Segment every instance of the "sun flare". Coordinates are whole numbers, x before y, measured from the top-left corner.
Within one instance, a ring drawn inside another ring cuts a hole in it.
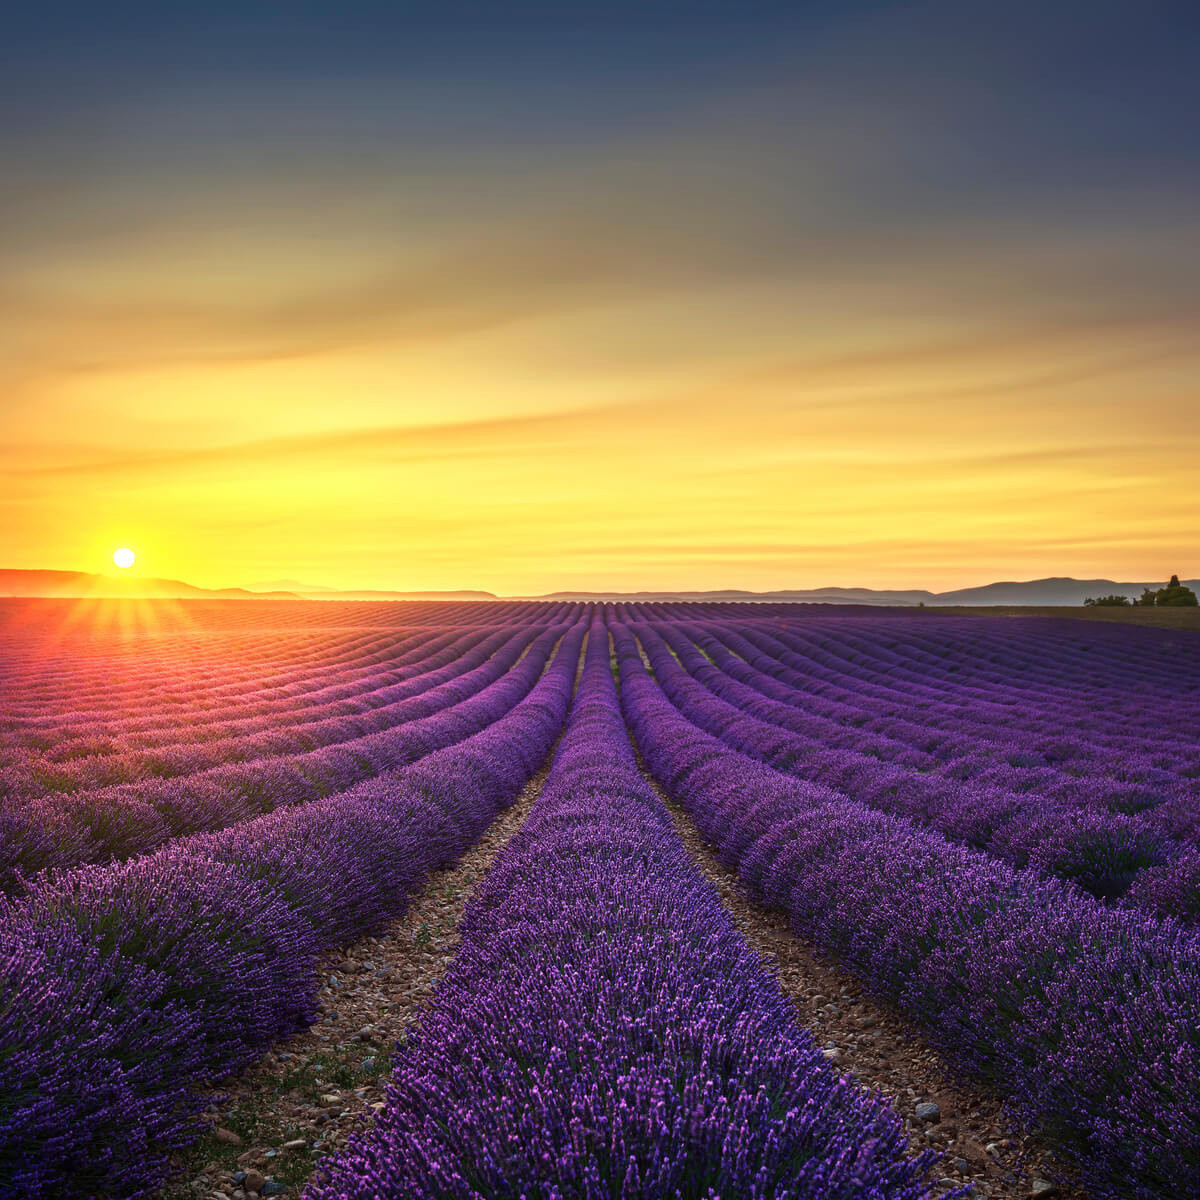
[[[113,563],[119,568],[126,569],[130,567],[134,564],[136,557],[134,551],[126,547],[121,547],[114,551],[112,558]]]

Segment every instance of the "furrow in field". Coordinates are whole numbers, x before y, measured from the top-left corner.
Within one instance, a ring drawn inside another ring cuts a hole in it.
[[[1196,1156],[1200,940],[1176,923],[1108,909],[1054,879],[1038,878],[839,795],[772,771],[693,726],[673,707],[628,642],[619,652],[623,706],[648,767],[662,786],[682,802],[756,900],[785,910],[794,931],[840,958],[873,991],[918,1023],[958,1069],[994,1087],[1077,1164],[1083,1187],[1106,1200],[1192,1200],[1200,1180]]]
[[[551,665],[517,706],[478,733],[371,788],[267,815],[225,832],[195,837],[133,862],[54,874],[16,901],[0,903],[0,1045],[0,1192],[6,1195],[71,1197],[134,1196],[149,1192],[166,1172],[167,1159],[196,1137],[194,1098],[209,1079],[224,1077],[267,1045],[311,1023],[319,986],[315,968],[328,951],[360,940],[406,908],[409,894],[428,875],[468,849],[536,772],[563,727],[584,629],[569,629]]]
[[[1145,690],[1131,695],[1080,689],[1064,690],[1039,709],[1023,691],[989,691],[987,699],[967,693],[974,664],[967,661],[959,686],[931,701],[921,701],[912,687],[896,688],[891,682],[891,666],[884,658],[857,663],[857,672],[834,680],[792,672],[732,629],[710,625],[685,631],[708,661],[703,666],[733,681],[724,686],[745,694],[764,716],[779,723],[805,718],[810,724],[828,723],[832,739],[853,735],[874,741],[874,752],[885,750],[890,741],[908,755],[921,754],[931,769],[972,777],[990,764],[1013,783],[1044,787],[1076,785],[1081,771],[1106,772],[1116,780],[1132,770],[1138,781],[1184,784],[1159,768],[1168,760],[1180,774],[1198,763],[1194,743],[1182,735],[1188,718],[1165,692],[1156,706]]]
[[[1185,637],[1176,642],[1160,637],[1145,644],[1143,671],[1104,670],[1102,654],[1094,655],[1101,668],[1083,677],[1065,669],[1042,684],[1028,677],[1035,662],[1056,659],[1055,647],[1021,627],[1012,630],[1013,651],[1021,656],[1005,672],[988,679],[987,663],[974,639],[947,640],[913,662],[906,654],[893,653],[882,637],[848,656],[838,640],[818,645],[793,637],[788,630],[745,628],[746,637],[779,664],[786,678],[789,671],[801,686],[853,704],[868,696],[895,705],[901,713],[923,712],[935,716],[951,707],[951,716],[970,720],[972,705],[986,710],[989,718],[972,724],[985,739],[1002,727],[1053,737],[1060,726],[1077,727],[1116,745],[1130,732],[1171,743],[1173,721],[1166,724],[1145,706],[1148,697],[1166,692],[1173,700],[1171,715],[1197,712],[1196,682],[1198,665]],[[1150,669],[1152,660],[1166,657],[1172,670],[1159,674]],[[1088,659],[1100,644],[1085,634],[1080,637]],[[884,673],[881,678],[864,679],[864,668],[877,665]],[[894,630],[902,650],[909,646],[901,629]],[[1093,702],[1081,706],[1076,699],[1084,692]]]
[[[132,638],[92,662],[81,662],[74,657],[59,659],[46,647],[32,676],[22,680],[21,699],[31,715],[14,717],[18,728],[37,730],[52,722],[94,722],[107,713],[111,719],[135,723],[144,718],[146,707],[157,702],[168,706],[178,701],[182,679],[186,678],[191,703],[218,705],[245,694],[272,693],[288,687],[297,677],[329,677],[377,654],[386,658],[389,645],[429,640],[427,631],[397,630],[387,633],[332,637],[312,641],[294,636],[280,640],[276,649],[247,636],[211,640],[202,635],[172,639],[166,648],[158,638]]]
[[[976,663],[977,681],[971,686],[979,691],[1018,683],[1033,695],[1052,695],[1085,682],[1170,683],[1181,664],[1199,665],[1194,642],[1176,643],[1151,629],[1069,624],[1042,617],[1023,618],[1017,622],[989,623],[956,616],[931,616],[915,626],[909,616],[880,613],[868,625],[857,619],[834,615],[815,626],[802,622],[755,622],[764,630],[792,648],[838,670],[852,672],[858,658],[886,654],[899,680],[912,683],[925,693],[960,686],[955,658],[965,650]]]
[[[383,1090],[391,1074],[391,1055],[434,992],[461,940],[461,919],[465,906],[499,852],[526,819],[548,775],[553,749],[545,763],[472,846],[457,860],[428,877],[404,913],[371,936],[329,953],[319,965],[318,1020],[310,1027],[281,1042],[247,1070],[217,1082],[220,1092],[202,1115],[205,1131],[198,1143],[173,1159],[173,1179],[156,1195],[164,1200],[227,1195],[259,1181],[283,1185],[293,1191],[310,1177],[317,1162],[344,1149],[347,1139],[382,1106]],[[581,646],[572,691],[582,675],[585,650]]]
[[[295,708],[340,700],[349,700],[370,687],[381,672],[407,669],[419,659],[437,654],[447,646],[472,638],[482,640],[487,631],[466,634],[457,630],[450,633],[374,640],[352,657],[326,659],[326,666],[297,665],[285,674],[263,675],[266,664],[258,662],[245,680],[221,690],[197,678],[192,665],[186,662],[173,670],[174,689],[160,706],[139,701],[134,712],[125,715],[114,705],[109,712],[83,714],[77,721],[72,712],[42,715],[35,726],[31,721],[5,740],[22,739],[36,748],[52,736],[55,748],[80,740],[86,734],[74,731],[79,724],[91,736],[131,739],[166,738],[178,732],[181,720],[193,728],[224,724],[235,712],[241,721],[280,722]],[[181,677],[187,679],[190,696],[185,700],[179,696]]]
[[[433,993],[461,941],[461,920],[464,908],[501,849],[524,822],[546,779],[548,763],[526,784],[518,798],[455,863],[429,876],[405,913],[372,936],[326,956],[320,965],[319,1017],[311,1027],[278,1044],[249,1069],[217,1082],[221,1095],[202,1114],[207,1133],[172,1165],[177,1177],[157,1195],[164,1200],[187,1200],[247,1190],[247,1175],[287,1186],[293,1194],[311,1175],[317,1161],[343,1150],[350,1135],[375,1116],[391,1073],[391,1055]]]
[[[441,987],[398,1056],[383,1110],[374,1125],[320,1171],[306,1195],[313,1200],[405,1200],[417,1197],[549,1200],[567,1196],[772,1196],[827,1200],[923,1200],[923,1161],[907,1159],[899,1123],[891,1108],[838,1073],[791,1017],[786,1000],[733,927],[714,892],[692,866],[666,814],[638,771],[617,704],[604,625],[593,622],[587,664],[564,739],[530,818],[501,854],[464,916],[464,942]]]
[[[1047,1187],[1049,1175],[1058,1179],[1063,1170],[1043,1140],[1022,1130],[1006,1113],[1001,1098],[968,1087],[918,1029],[893,1010],[874,1001],[855,976],[793,934],[784,915],[751,902],[735,875],[722,865],[682,806],[668,797],[647,773],[647,780],[669,812],[679,836],[694,863],[720,895],[739,930],[792,1001],[799,1021],[811,1031],[830,1059],[862,1085],[883,1091],[903,1118],[912,1154],[932,1148],[942,1156],[931,1173],[937,1182],[934,1195],[947,1195],[969,1184],[978,1200],[1027,1200],[1035,1186]],[[1087,1200],[1083,1192],[1059,1182],[1054,1193],[1060,1200]],[[918,1105],[936,1105],[937,1115],[924,1108],[918,1115]]]
[[[1062,878],[1100,899],[1115,900],[1127,894],[1148,911],[1157,913],[1164,902],[1157,872],[1169,872],[1171,880],[1196,877],[1195,857],[1188,849],[1187,808],[1165,803],[1158,810],[1130,815],[1095,810],[1101,806],[1086,796],[1052,802],[1035,794],[978,786],[914,769],[911,760],[888,761],[883,750],[865,754],[849,745],[828,746],[810,734],[762,720],[700,682],[696,675],[711,677],[714,669],[696,652],[673,653],[656,631],[644,625],[616,629],[619,640],[637,637],[658,680],[673,704],[689,721],[729,746],[792,778],[803,779],[860,800],[878,810],[921,822],[953,841],[979,848],[1012,866]],[[690,660],[696,676],[684,669]]]
[[[34,800],[4,813],[4,837],[0,844],[0,887],[17,891],[32,874],[48,867],[117,860],[148,852],[191,833],[232,827],[261,813],[305,805],[409,763],[479,731],[527,693],[546,668],[562,630],[550,628],[527,644],[523,633],[476,670],[440,686],[441,701],[429,715],[347,741],[297,755],[214,768],[174,780]]]
[[[221,721],[192,721],[186,710],[176,709],[159,734],[90,734],[85,739],[57,739],[48,755],[25,755],[22,774],[10,770],[5,774],[12,796],[38,796],[146,780],[170,779],[220,764],[315,748],[364,730],[365,721],[385,722],[391,714],[404,713],[395,706],[471,670],[507,640],[504,634],[429,650],[407,665],[403,658],[377,666],[351,697],[325,702],[315,688],[287,698],[288,715],[278,711],[274,718],[241,716],[251,709],[233,701]],[[79,753],[71,750],[75,740],[82,740]]]
[[[833,717],[868,704],[878,707],[881,719],[905,726],[919,715],[925,728],[946,726],[970,735],[985,744],[1020,738],[1035,745],[1047,739],[1061,742],[1066,734],[1084,735],[1094,744],[1115,747],[1151,745],[1175,752],[1180,749],[1180,730],[1198,710],[1195,699],[1179,689],[1190,677],[1178,669],[1168,683],[1151,684],[1138,675],[1128,681],[1128,691],[1119,687],[1114,679],[1102,678],[1085,685],[1066,686],[1062,681],[1049,692],[1039,691],[1017,671],[1004,681],[979,685],[981,663],[974,643],[943,646],[943,652],[955,665],[955,679],[933,688],[927,675],[897,660],[884,643],[869,648],[870,655],[830,665],[830,655],[799,654],[785,643],[782,629],[704,625],[751,666],[799,692],[804,706]],[[1155,691],[1170,697],[1170,705],[1155,712],[1146,701]],[[1089,703],[1079,703],[1083,693]]]
[[[171,732],[148,745],[128,739],[109,748],[64,760],[61,743],[51,756],[27,756],[21,772],[6,771],[10,793],[15,799],[176,778],[217,766],[314,749],[402,721],[423,695],[480,667],[510,639],[502,632],[474,643],[447,646],[421,657],[406,666],[388,664],[363,681],[366,690],[357,693],[353,701],[322,704],[311,697],[290,699],[291,715],[256,729],[237,729],[243,707],[232,705],[221,728],[205,722],[193,724],[185,711],[173,714]]]
[[[45,710],[86,701],[111,714],[124,709],[133,720],[155,704],[168,711],[182,700],[220,704],[224,698],[239,697],[249,687],[286,688],[300,662],[317,677],[336,674],[338,661],[360,644],[381,643],[385,649],[398,641],[420,645],[437,635],[570,623],[569,606],[478,606],[470,622],[454,621],[450,611],[431,613],[435,622],[415,621],[406,604],[301,606],[299,615],[312,623],[294,627],[286,622],[265,641],[245,619],[244,605],[226,603],[216,630],[200,622],[183,629],[159,629],[154,622],[125,631],[105,625],[103,610],[93,614],[91,626],[84,617],[52,618],[53,601],[37,606],[43,618],[22,620],[10,603],[0,599],[0,654],[12,685],[13,703],[31,709],[33,715],[20,718],[12,708],[7,719],[20,727],[37,728],[45,724]],[[327,630],[317,618],[325,611],[336,615],[359,609],[382,609],[379,621],[337,622]],[[76,714],[83,722],[97,719],[96,710]],[[89,635],[99,650],[94,656],[86,653]],[[274,613],[298,606],[276,605],[269,610]],[[195,604],[179,610],[193,617]]]

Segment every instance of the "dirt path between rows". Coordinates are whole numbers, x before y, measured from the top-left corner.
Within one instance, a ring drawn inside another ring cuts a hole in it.
[[[933,1148],[944,1155],[931,1173],[934,1196],[944,1196],[970,1184],[972,1199],[1011,1200],[1088,1200],[1084,1192],[1059,1181],[1063,1175],[1050,1150],[1035,1137],[1016,1131],[998,1099],[955,1084],[951,1068],[912,1025],[893,1011],[871,1000],[856,977],[807,945],[792,932],[784,915],[757,906],[744,895],[736,875],[724,868],[681,806],[666,797],[646,772],[646,778],[662,798],[691,857],[717,890],[740,931],[778,980],[796,1008],[799,1021],[812,1032],[830,1059],[862,1085],[884,1092],[896,1106],[904,1122],[913,1152]]]
[[[209,1131],[193,1146],[174,1160],[172,1180],[153,1194],[156,1200],[251,1200],[265,1196],[298,1197],[321,1159],[334,1155],[384,1107],[393,1053],[428,1002],[459,946],[461,918],[473,892],[507,842],[524,823],[544,784],[557,751],[557,744],[515,800],[452,867],[430,875],[405,912],[375,935],[325,957],[320,966],[319,1017],[309,1029],[275,1045],[245,1071],[218,1082],[222,1095],[203,1115]],[[586,644],[580,648],[573,686],[577,690],[585,660]],[[546,661],[545,674],[562,644],[560,637]]]
[[[242,1074],[218,1083],[225,1097],[204,1114],[211,1131],[178,1160],[176,1180],[155,1194],[163,1200],[251,1200],[259,1196],[298,1196],[320,1158],[340,1152],[350,1135],[382,1108],[393,1051],[432,994],[459,945],[461,917],[473,891],[505,844],[524,822],[548,774],[549,762],[452,868],[434,873],[403,915],[372,936],[328,956],[321,965],[320,1016],[310,1029],[279,1043]]]
[[[297,1197],[320,1159],[340,1152],[349,1137],[382,1108],[392,1053],[432,994],[459,945],[461,916],[470,896],[504,845],[524,822],[548,775],[549,761],[455,866],[432,874],[405,914],[378,933],[326,958],[321,967],[320,1019],[309,1029],[276,1046],[243,1073],[220,1082],[224,1097],[204,1114],[210,1131],[177,1162],[176,1181],[155,1194],[162,1200],[250,1200],[262,1196]],[[681,807],[662,796],[686,849],[719,893],[741,931],[793,1000],[801,1023],[812,1031],[831,1059],[863,1085],[881,1090],[897,1105],[915,1151],[933,1147],[944,1155],[932,1174],[939,1197],[970,1183],[978,1200],[1088,1199],[1074,1188],[1044,1184],[1058,1177],[1048,1149],[1035,1138],[1014,1132],[997,1099],[956,1086],[944,1061],[904,1019],[870,1000],[854,977],[798,940],[780,914],[764,910],[744,897],[735,875],[723,868]],[[937,1104],[937,1117],[917,1108],[921,1104]]]

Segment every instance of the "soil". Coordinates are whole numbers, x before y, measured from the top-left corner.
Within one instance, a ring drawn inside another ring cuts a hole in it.
[[[250,1200],[261,1195],[297,1196],[323,1157],[340,1153],[352,1133],[366,1126],[383,1105],[391,1055],[432,995],[458,946],[464,906],[503,846],[523,823],[546,778],[548,763],[459,863],[430,877],[405,914],[371,937],[327,957],[321,968],[320,1019],[309,1029],[280,1044],[241,1073],[220,1082],[223,1095],[204,1115],[209,1132],[178,1161],[175,1180],[156,1194],[163,1200]],[[1086,1200],[1036,1135],[1020,1129],[1005,1112],[1001,1099],[960,1084],[947,1063],[905,1019],[867,995],[853,975],[794,936],[782,914],[763,909],[746,898],[735,875],[722,866],[681,807],[663,797],[688,852],[721,896],[742,933],[794,1003],[799,1021],[810,1029],[831,1060],[861,1084],[884,1093],[897,1106],[914,1153],[931,1148],[942,1154],[931,1173],[934,1196],[998,1200]],[[916,1105],[933,1102],[940,1109],[936,1121],[918,1118]]]
[[[321,1159],[341,1152],[351,1133],[363,1128],[383,1106],[392,1053],[436,988],[458,946],[462,913],[473,891],[503,846],[523,823],[544,782],[548,764],[453,867],[434,873],[403,915],[372,936],[326,958],[321,967],[320,1017],[308,1030],[278,1043],[244,1072],[219,1082],[222,1096],[203,1116],[209,1131],[177,1161],[175,1180],[155,1194],[163,1200],[248,1200],[261,1195],[297,1196]]]
[[[1087,1200],[1036,1134],[1021,1130],[1006,1112],[1000,1099],[963,1085],[943,1058],[905,1018],[871,998],[852,974],[798,938],[781,913],[766,910],[746,897],[735,874],[722,865],[683,809],[659,791],[694,862],[718,891],[741,932],[793,1002],[800,1022],[809,1029],[832,1061],[862,1085],[886,1094],[900,1112],[914,1153],[931,1148],[942,1154],[931,1173],[934,1197],[968,1196],[975,1200],[1025,1200],[1033,1196],[1056,1200]],[[918,1118],[916,1107],[926,1102],[938,1105],[938,1120]]]

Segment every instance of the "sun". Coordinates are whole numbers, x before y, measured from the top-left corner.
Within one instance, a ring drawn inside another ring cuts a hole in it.
[[[134,564],[136,557],[134,551],[126,547],[121,547],[114,551],[112,558],[113,563],[119,568],[125,569],[130,567]]]

